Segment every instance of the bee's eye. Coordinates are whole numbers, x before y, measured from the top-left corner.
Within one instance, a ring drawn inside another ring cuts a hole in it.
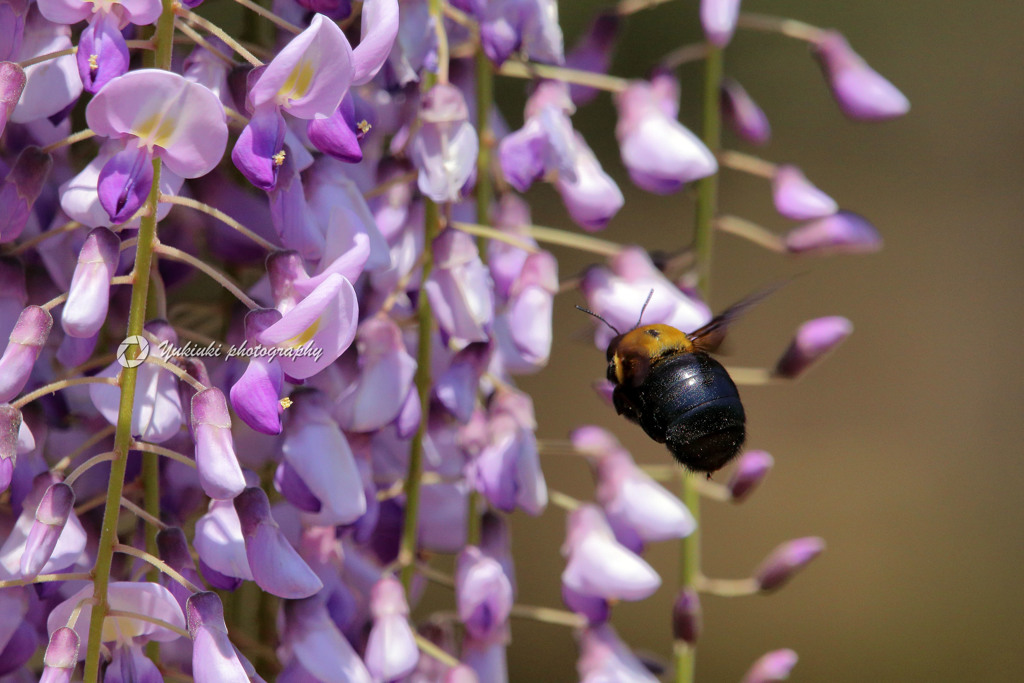
[[[612,382],[616,382],[616,367],[614,361],[608,363],[606,375],[608,381]]]

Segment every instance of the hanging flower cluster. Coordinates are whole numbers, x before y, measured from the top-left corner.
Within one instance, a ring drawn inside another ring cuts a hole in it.
[[[722,51],[742,28],[780,33],[809,43],[840,109],[853,120],[884,120],[907,112],[905,97],[858,56],[839,32],[740,11],[740,0],[701,0],[699,14],[663,0],[624,0],[566,51],[555,0],[281,0],[255,18],[266,41],[256,45],[192,12],[199,2],[0,0],[0,680],[257,682],[262,681],[497,683],[507,680],[506,653],[516,643],[512,617],[566,624],[578,633],[580,681],[657,681],[610,623],[616,602],[645,600],[667,580],[643,556],[649,544],[680,541],[691,560],[664,626],[674,628],[677,681],[692,681],[692,654],[701,630],[699,593],[744,594],[776,590],[824,549],[814,536],[782,543],[745,581],[708,580],[695,564],[697,494],[739,503],[753,493],[774,464],[765,451],[744,452],[722,482],[702,482],[682,471],[648,473],[604,427],[580,426],[562,446],[540,435],[531,397],[516,385],[517,376],[544,371],[551,351],[553,298],[574,290],[607,325],[595,327],[595,343],[603,352],[616,328],[630,330],[646,297],[645,321],[695,331],[712,317],[693,282],[706,286],[712,230],[746,237],[775,252],[804,256],[877,251],[879,231],[810,182],[799,168],[723,148],[717,131],[723,121],[749,144],[765,145],[772,131],[766,115],[743,86],[722,73]],[[641,190],[668,195],[697,183],[697,251],[666,260],[580,232],[598,232],[628,208],[615,176],[627,176]],[[561,514],[565,511],[561,607],[519,605],[507,516]],[[647,10],[703,25],[707,42],[675,50],[642,81],[606,74],[626,16]],[[714,182],[721,168],[763,176],[779,213],[797,224],[784,236],[716,210]],[[794,380],[851,334],[851,322],[835,315],[805,322],[773,368],[749,373],[753,382]],[[573,123],[574,113],[603,92],[611,93],[623,174],[599,157]],[[543,455],[566,447],[592,464],[596,487],[589,503],[547,488]],[[706,61],[705,121],[683,125],[675,67],[693,58]],[[533,225],[523,193],[541,182],[553,185],[566,210],[563,230]],[[796,664],[796,653],[778,649],[755,662],[745,681],[780,680]],[[564,248],[585,250],[601,260],[578,278],[560,281],[557,254]],[[496,83],[529,83],[525,112],[498,111],[492,99]],[[450,610],[428,615],[417,608],[428,581],[449,591]],[[431,562],[438,553],[455,556],[453,576]],[[683,479],[683,500],[665,484]]]

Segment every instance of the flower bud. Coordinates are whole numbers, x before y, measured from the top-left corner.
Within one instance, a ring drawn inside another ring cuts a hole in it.
[[[799,168],[791,165],[779,165],[772,180],[773,199],[776,209],[781,215],[794,220],[807,220],[831,215],[838,211],[838,206],[833,199],[809,182]]]
[[[20,236],[31,214],[32,208],[44,186],[52,166],[52,160],[49,154],[42,152],[38,147],[30,146],[22,150],[6,178],[0,186],[0,243],[12,241]]]
[[[249,679],[228,636],[228,631],[224,619],[223,606],[218,594],[208,591],[193,593],[186,601],[185,611],[189,634],[193,638],[192,671],[195,683],[248,683]]]
[[[233,498],[245,489],[245,480],[233,448],[230,415],[226,398],[220,389],[212,387],[195,394],[191,401],[191,417],[195,438],[195,455],[200,483],[203,489],[211,498],[225,500]]]
[[[75,498],[73,489],[66,484],[58,482],[51,485],[47,488],[36,510],[35,519],[30,530],[20,564],[21,574],[25,577],[35,577],[49,560],[74,506]]]
[[[700,9],[701,23],[708,41],[718,48],[724,47],[730,42],[736,27],[740,6],[740,0],[701,0]]]
[[[672,617],[674,638],[691,646],[695,645],[700,635],[702,628],[702,610],[697,592],[691,588],[682,588],[674,604]]]
[[[612,53],[622,21],[614,12],[605,12],[597,16],[590,25],[587,31],[566,57],[565,66],[572,69],[600,73],[607,73],[611,62]],[[573,103],[579,107],[595,98],[599,91],[594,88],[576,84],[569,84],[570,91]]]
[[[75,630],[64,625],[51,634],[43,659],[44,668],[39,683],[70,683],[78,661],[78,652],[80,644],[79,637]]]
[[[251,486],[240,493],[233,502],[240,523],[245,545],[247,559],[255,581],[260,588],[277,596],[289,599],[305,598],[315,594],[323,588],[322,582],[290,544],[271,515],[269,499],[262,489]]]
[[[19,437],[23,420],[21,411],[8,404],[0,404],[0,493],[7,490],[11,483],[19,449]]]
[[[743,453],[738,460],[727,485],[733,502],[738,503],[744,500],[759,486],[774,464],[772,456],[764,450],[751,450]]]
[[[0,401],[8,402],[19,394],[28,380],[34,364],[47,340],[53,321],[49,312],[39,306],[31,305],[23,309],[10,335],[9,342],[0,359]]]
[[[853,331],[852,323],[846,318],[839,316],[828,316],[807,321],[800,326],[789,346],[777,363],[774,372],[775,376],[792,379],[797,378],[843,342]]]
[[[784,244],[787,251],[798,254],[809,253],[816,255],[838,253],[871,253],[879,250],[882,245],[882,239],[875,227],[863,217],[850,211],[840,211],[831,215],[808,222],[795,228],[784,237]]]
[[[62,327],[67,334],[79,338],[91,338],[99,332],[106,318],[110,296],[110,283],[118,265],[120,249],[120,241],[116,234],[104,227],[94,229],[89,233],[81,250],[68,293],[68,298],[62,310]]]
[[[722,82],[720,104],[723,117],[726,122],[738,136],[755,145],[764,145],[770,140],[771,134],[770,124],[764,112],[737,81],[726,77]]]
[[[815,54],[829,83],[833,95],[844,114],[855,120],[874,121],[885,120],[901,116],[909,111],[910,104],[906,97],[886,79],[871,68],[850,46],[844,37],[836,31],[826,31],[815,46]]]
[[[191,377],[204,386],[209,387],[213,385],[205,364],[201,358],[185,356],[179,356],[174,359],[175,364]],[[187,405],[191,406],[192,399],[199,392],[191,382],[182,381],[177,383],[177,390],[180,403],[183,406]],[[193,438],[195,434],[190,411],[185,417],[185,421]]]
[[[782,586],[794,575],[819,555],[825,548],[824,540],[818,537],[806,537],[786,542],[777,547],[763,562],[755,573],[755,579],[761,591],[770,591]]]
[[[166,564],[197,586],[203,585],[189,551],[186,538],[182,529],[175,527],[170,527],[158,531],[156,538],[159,556]],[[175,580],[162,575],[161,581],[175,597],[184,609],[190,594],[187,589]]]
[[[18,102],[26,84],[26,76],[24,70],[16,63],[5,61],[0,63],[0,134],[4,129],[8,119]]]
[[[369,634],[365,654],[366,667],[376,679],[388,681],[403,678],[415,668],[419,658],[419,651],[408,619],[409,609],[402,584],[391,576],[384,576],[372,587],[369,608],[374,622]]]
[[[790,649],[782,649],[769,652],[758,659],[742,679],[742,683],[770,683],[788,679],[790,672],[799,660],[796,652]]]

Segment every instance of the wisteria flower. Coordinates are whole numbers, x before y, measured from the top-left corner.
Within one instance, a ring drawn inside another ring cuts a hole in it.
[[[218,99],[209,89],[174,73],[155,69],[143,69],[125,74],[112,81],[93,97],[86,109],[86,119],[91,129],[99,135],[125,141],[125,147],[108,160],[100,172],[97,187],[101,203],[113,222],[118,223],[131,218],[148,196],[152,183],[152,157],[158,157],[174,173],[185,178],[200,177],[211,171],[221,160],[227,141],[226,115]]]

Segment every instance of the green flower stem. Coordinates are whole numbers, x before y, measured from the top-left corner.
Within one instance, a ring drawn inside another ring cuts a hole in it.
[[[717,174],[698,181],[694,242],[698,275],[698,287],[706,301],[710,294],[710,278],[715,216],[717,209]],[[709,46],[705,67],[703,95],[703,122],[702,139],[713,154],[721,148],[721,116],[719,106],[719,95],[724,67],[723,53],[721,49]],[[696,475],[684,475],[682,483],[682,499],[697,522],[697,529],[681,542],[680,587],[694,587],[700,578],[700,496],[696,482]],[[695,650],[677,642],[675,683],[693,683],[695,669]]]
[[[131,429],[138,367],[123,369],[119,381],[121,390],[117,424],[114,437],[114,452],[94,573],[93,606],[90,619],[90,633],[87,645],[84,672],[84,683],[96,683],[98,679],[103,621],[110,611],[108,592],[114,549],[117,544],[117,529],[129,449],[132,442]],[[139,230],[130,309],[126,336],[142,334],[146,316],[153,252],[156,241],[157,213],[162,162],[154,158],[152,184]],[[158,68],[169,69],[171,64],[174,27],[174,0],[162,0],[162,13],[157,25],[156,36],[156,64]],[[146,508],[150,506],[149,498],[155,496],[159,500],[159,491],[146,490]]]
[[[421,409],[420,422],[411,444],[408,469],[405,484],[406,496],[403,527],[397,563],[401,566],[401,581],[407,596],[415,573],[415,561],[420,497],[423,474],[423,447],[429,421],[431,378],[430,368],[433,315],[425,285],[433,268],[433,240],[439,234],[441,226],[441,215],[439,205],[426,198],[424,221],[425,231],[422,261],[421,286],[417,297],[418,343],[415,382]],[[438,34],[438,74],[426,73],[421,85],[421,92],[427,93],[436,83],[448,83],[448,64],[447,41],[444,29],[443,0],[429,0],[428,8]]]
[[[415,558],[421,486],[423,473],[423,445],[429,421],[431,378],[430,368],[433,315],[425,286],[420,286],[417,303],[419,332],[415,381],[421,409],[420,422],[412,442],[405,485],[406,496],[403,526],[398,561],[401,566],[401,580],[407,595],[415,572]],[[424,256],[421,280],[425,285],[433,268],[432,243],[440,228],[440,212],[437,204],[426,199]]]
[[[475,56],[477,121],[479,140],[479,148],[477,162],[477,177],[475,190],[476,210],[476,221],[483,226],[490,226],[490,212],[494,195],[493,179],[491,173],[495,140],[490,123],[494,99],[494,73],[491,63],[482,50],[478,50]],[[468,492],[467,533],[466,542],[470,545],[479,545],[481,537],[480,494],[475,489]],[[486,261],[486,252],[487,238],[478,234],[478,246],[482,260]]]

